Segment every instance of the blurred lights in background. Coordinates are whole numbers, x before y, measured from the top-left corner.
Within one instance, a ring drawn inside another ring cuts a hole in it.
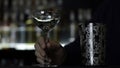
[[[32,10],[37,8],[41,8],[45,6],[55,6],[62,9],[62,1],[64,0],[0,0],[0,18],[0,50],[4,49],[13,48],[17,50],[34,50],[34,44],[39,37],[40,35],[41,30],[35,25],[34,26],[33,22],[30,17],[31,13]],[[61,44],[63,47],[67,44],[74,41],[76,36],[77,34],[78,36],[78,23],[80,22],[84,22],[85,20],[89,20],[91,17],[91,9],[80,9],[82,8],[78,9],[77,17],[76,18],[74,10],[71,10],[69,14],[69,23],[67,22],[59,22],[63,24],[63,25],[58,24],[50,33],[50,35],[51,39],[56,40],[61,43]],[[68,23],[64,25],[63,23]],[[78,21],[75,19],[78,18]],[[63,10],[62,10],[62,11],[66,12]]]
[[[0,11],[1,9],[0,14],[0,50],[5,49],[13,48],[17,50],[33,50],[34,48],[34,44],[36,40],[37,40],[40,35],[41,30],[34,25],[32,19],[30,19],[31,11],[36,8],[40,7],[44,7],[45,5],[50,6],[48,5],[53,5],[57,4],[57,8],[58,6],[59,8],[62,3],[62,1],[60,0],[0,0],[1,4],[0,2]]]

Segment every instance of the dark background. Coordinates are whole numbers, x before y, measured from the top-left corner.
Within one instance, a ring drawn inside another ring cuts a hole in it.
[[[107,0],[106,1],[104,5],[103,5],[104,1],[105,0],[63,0],[63,3],[62,8],[64,12],[63,12],[64,14],[63,15],[66,20],[68,20],[69,15],[69,11],[74,10],[76,13],[76,17],[77,15],[77,10],[80,8],[85,9],[90,8],[92,11],[92,15],[95,21],[99,21],[107,24],[108,31],[107,32],[108,36],[107,37],[107,53],[106,52],[107,64],[110,65],[120,65],[120,52],[119,54],[120,50],[120,46],[119,42],[120,38],[120,25],[119,27],[120,23],[119,21],[120,15],[119,0],[113,0],[115,1],[109,0],[112,2],[110,2]],[[25,65],[30,65],[35,64],[37,63],[36,58],[36,56],[34,54],[34,50],[30,50],[30,51],[28,50],[20,51],[12,49],[7,49],[9,50],[0,50],[0,64],[4,66],[7,65],[11,64],[11,62],[16,63],[16,65],[20,64],[20,62],[24,64]],[[2,19],[2,12],[3,14],[2,8],[3,10],[2,5],[2,1],[4,0],[0,0],[0,19]],[[102,8],[103,9],[98,9],[98,8]],[[99,7],[102,5],[103,7]],[[99,13],[101,14],[98,14]]]

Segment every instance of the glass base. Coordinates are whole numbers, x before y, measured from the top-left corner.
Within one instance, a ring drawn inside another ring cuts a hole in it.
[[[58,67],[58,65],[45,65],[39,64],[35,64],[32,66],[43,67]]]

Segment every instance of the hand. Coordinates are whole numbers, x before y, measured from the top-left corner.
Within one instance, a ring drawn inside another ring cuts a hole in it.
[[[58,43],[50,40],[49,40],[46,44],[43,37],[38,38],[40,39],[35,43],[35,54],[37,58],[37,60],[40,64],[44,64],[45,62],[44,63],[45,60],[49,62],[50,64],[59,65],[63,63],[65,59],[65,52],[62,46]],[[47,60],[46,57],[45,56],[47,56]]]

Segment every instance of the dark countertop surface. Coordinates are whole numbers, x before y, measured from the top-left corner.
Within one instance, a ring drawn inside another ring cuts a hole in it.
[[[59,68],[120,68],[120,66],[116,65],[117,66],[68,66],[56,67]],[[20,66],[22,67],[18,66],[3,66],[5,67],[0,67],[1,68],[47,68],[45,67],[33,66]]]

